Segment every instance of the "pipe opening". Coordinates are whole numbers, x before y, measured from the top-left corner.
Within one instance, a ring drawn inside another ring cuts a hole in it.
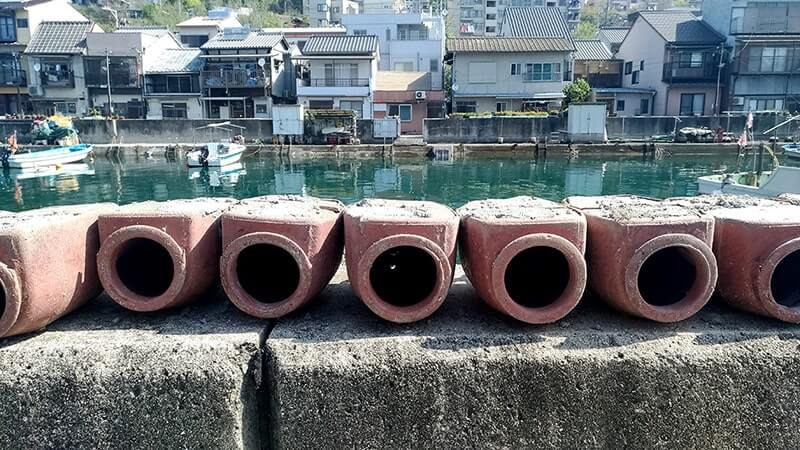
[[[771,278],[771,289],[774,300],[781,305],[790,308],[794,308],[800,305],[800,249],[787,255],[776,265]]]
[[[134,238],[122,243],[116,262],[116,270],[119,278],[126,288],[138,295],[146,297],[157,297],[165,293],[173,281],[174,273],[174,267],[171,255],[162,245],[153,240],[145,238]]]
[[[538,246],[523,250],[513,257],[507,266],[504,277],[506,291],[513,301],[525,307],[532,308],[544,307],[556,301],[565,292],[570,280],[570,271],[569,262],[562,252],[554,248],[545,246]]]
[[[648,257],[641,266],[638,276],[638,289],[645,302],[655,306],[666,306],[680,302],[687,296],[694,285],[697,277],[697,269],[687,249],[676,246],[670,246],[657,251]]]
[[[243,249],[238,255],[236,262],[236,272],[239,284],[246,293],[261,303],[274,303],[284,301],[294,293],[300,283],[300,269],[294,257],[287,250],[275,245],[262,243],[249,246]]]
[[[377,257],[370,268],[370,280],[373,290],[383,301],[396,306],[411,306],[429,297],[436,286],[438,275],[436,262],[431,254],[424,250],[413,246],[400,246],[389,249]]]
[[[5,313],[7,304],[6,293],[4,286],[0,285],[0,318],[2,318]]]

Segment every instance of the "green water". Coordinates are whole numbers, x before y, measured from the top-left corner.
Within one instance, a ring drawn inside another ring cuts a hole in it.
[[[696,194],[696,177],[718,170],[736,167],[736,155],[694,155],[668,156],[658,160],[645,160],[641,156],[603,155],[581,156],[575,159],[552,157],[537,160],[511,155],[470,157],[452,162],[431,162],[424,158],[307,158],[290,160],[271,155],[245,157],[242,162],[243,171],[230,173],[186,168],[183,163],[131,156],[113,159],[101,157],[82,171],[19,180],[14,172],[7,172],[0,177],[0,209],[16,211],[54,205],[102,202],[127,203],[146,200],[161,200],[207,196],[229,196],[241,198],[278,193],[302,194],[337,198],[347,203],[365,197],[373,197],[434,200],[457,207],[472,199],[521,195],[535,195],[554,200],[577,194],[588,195],[627,193],[661,198],[671,196]]]

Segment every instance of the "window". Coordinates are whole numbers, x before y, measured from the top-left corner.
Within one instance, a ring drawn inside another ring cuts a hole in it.
[[[644,99],[640,99],[640,105],[639,114],[645,115],[649,114],[649,99],[643,98]]]
[[[162,103],[162,118],[179,118],[183,119],[187,118],[187,103]]]
[[[40,61],[41,66],[40,70],[41,84],[45,86],[66,86],[70,84],[72,80],[72,74],[71,65],[67,59],[50,59]]]
[[[16,42],[16,36],[15,17],[13,13],[7,13],[3,14],[0,14],[0,42]]]
[[[439,60],[435,58],[431,58],[430,60],[430,64],[429,71],[432,72],[438,72],[439,70]]]
[[[485,32],[488,33],[496,33],[496,27],[494,26],[488,26],[485,28]]]
[[[702,67],[703,63],[703,53],[699,52],[681,52],[679,55],[679,68],[698,68]]]
[[[519,63],[512,63],[511,66],[511,75],[514,76],[521,75],[522,73],[522,65]]]
[[[561,63],[534,63],[525,65],[525,71],[523,81],[529,82],[532,81],[561,81]]]
[[[496,14],[492,13],[488,14],[486,14],[486,20],[496,20]]]
[[[496,105],[496,112],[504,112],[509,110],[509,106],[507,102],[497,102]]]
[[[486,7],[490,8],[495,7],[496,7],[496,1],[494,0],[488,0],[486,3]]]
[[[54,108],[56,112],[62,115],[74,115],[77,113],[76,102],[54,102]]]
[[[414,70],[413,63],[411,62],[395,62],[394,65],[394,71],[409,72],[413,72]]]
[[[208,41],[208,35],[196,35],[198,36],[191,35],[187,35],[181,34],[180,38],[182,43],[186,47],[198,48],[204,44]]]
[[[761,55],[760,72],[782,72],[786,71],[787,63],[788,48],[765,47],[761,49]]]
[[[357,30],[353,30],[353,35],[366,35],[367,33],[367,31],[363,29],[355,29]]]
[[[309,103],[309,109],[333,109],[333,101],[331,100],[310,100]]]
[[[386,39],[386,41],[390,41],[391,39],[391,31],[388,27],[385,31]]]
[[[268,113],[268,105],[266,104],[261,103],[259,104],[255,104],[255,113],[258,114],[267,115]]]
[[[744,28],[744,16],[745,8],[741,7],[736,7],[731,9],[731,17],[730,32],[735,33],[742,32]]]
[[[632,62],[630,61],[626,62],[625,61],[624,70],[624,74],[627,75],[632,73]]]
[[[339,109],[344,110],[350,110],[355,112],[358,119],[363,117],[362,113],[363,109],[363,101],[345,100],[341,100],[339,103]]]
[[[641,60],[639,66],[639,70],[642,71],[644,70],[644,66],[645,64],[643,60]]]
[[[332,13],[336,14],[340,12],[340,7],[333,7],[331,8],[332,12]]]
[[[616,103],[616,111],[624,111],[625,109],[625,100],[617,100]]]
[[[23,18],[25,19],[17,19],[17,27],[20,28],[27,28],[29,27],[27,18]]]
[[[476,113],[476,106],[477,106],[475,101],[456,101],[456,113]]]
[[[702,115],[704,112],[705,94],[682,94],[680,100],[680,115]]]
[[[634,84],[639,84],[639,71],[633,71],[631,77],[631,83]]]
[[[328,11],[328,7],[326,4],[322,3],[321,3],[317,5],[317,12],[326,12]]]
[[[748,111],[782,111],[784,108],[784,103],[783,99],[748,99]]]
[[[408,122],[412,120],[412,105],[408,104],[389,104],[388,107],[388,117],[399,117],[402,122]]]

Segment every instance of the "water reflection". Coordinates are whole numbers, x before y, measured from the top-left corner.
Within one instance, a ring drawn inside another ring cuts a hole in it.
[[[589,195],[627,193],[657,197],[695,194],[697,176],[736,165],[736,155],[669,156],[661,160],[643,160],[641,156],[607,155],[582,155],[578,158],[552,157],[539,159],[505,155],[484,155],[446,162],[429,161],[425,156],[406,158],[366,158],[362,157],[289,159],[268,155],[245,157],[239,166],[222,170],[212,168],[189,170],[182,162],[128,155],[111,158],[99,157],[93,167],[93,171],[57,174],[29,179],[5,173],[0,184],[0,209],[17,210],[34,208],[46,205],[108,201],[120,203],[204,196],[229,196],[241,198],[267,194],[302,194],[337,198],[345,202],[373,196],[433,200],[456,206],[477,198],[535,195],[558,200],[570,195]]]

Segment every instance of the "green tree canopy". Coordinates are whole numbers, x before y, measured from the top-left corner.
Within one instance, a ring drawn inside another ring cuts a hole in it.
[[[574,102],[585,102],[590,100],[592,90],[588,82],[582,77],[563,87],[563,92],[565,96],[565,104],[568,105]]]

